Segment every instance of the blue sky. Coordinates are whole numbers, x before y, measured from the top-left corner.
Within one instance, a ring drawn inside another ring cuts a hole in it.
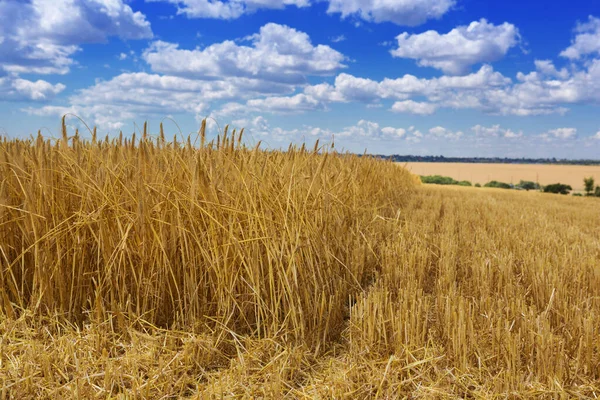
[[[359,153],[477,156],[600,158],[600,2],[594,0],[540,1],[415,0],[0,0],[0,134],[23,138],[43,127],[44,134],[57,136],[60,116],[71,112],[107,134],[131,133],[147,119],[155,131],[162,120],[170,133],[194,133],[203,117],[210,117],[212,133],[226,124],[246,128],[248,142],[262,141],[271,149],[294,143],[335,140],[336,148]],[[78,120],[69,116],[70,125],[77,126]]]

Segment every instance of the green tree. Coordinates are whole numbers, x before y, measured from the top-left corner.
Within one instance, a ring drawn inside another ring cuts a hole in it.
[[[443,176],[437,175],[432,175],[430,176],[421,176],[421,181],[424,183],[430,184],[449,185],[457,185],[459,182],[450,177]]]
[[[564,195],[569,194],[572,189],[573,188],[569,185],[558,183],[554,184],[553,184],[545,186],[543,191],[546,193],[551,193],[562,194]]]
[[[530,181],[525,181],[521,180],[517,186],[518,187],[525,190],[529,191],[530,190],[539,190],[540,188],[538,183]]]
[[[595,182],[593,177],[588,177],[590,178],[584,178],[584,182],[585,190],[587,196],[591,196],[594,189]]]
[[[493,180],[485,184],[484,187],[498,188],[507,189],[512,189],[512,187],[510,184]]]
[[[600,197],[600,186],[596,186],[594,195],[597,197]]]

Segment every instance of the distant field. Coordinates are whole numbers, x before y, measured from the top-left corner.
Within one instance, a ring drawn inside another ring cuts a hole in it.
[[[414,162],[412,163],[398,163],[405,166],[412,172],[419,175],[439,175],[448,176],[458,180],[470,180],[473,184],[477,183],[484,184],[492,180],[516,184],[521,180],[536,181],[543,185],[554,183],[562,183],[571,185],[575,191],[583,191],[583,178],[591,176],[600,182],[600,166],[558,165],[528,164],[483,164],[461,163],[426,163]]]

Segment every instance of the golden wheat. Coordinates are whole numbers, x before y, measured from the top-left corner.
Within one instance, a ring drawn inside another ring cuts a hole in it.
[[[243,144],[242,133],[227,131],[209,143],[203,123],[197,148],[193,137],[168,142],[162,129],[155,139],[145,125],[141,138],[98,139],[95,129],[89,142],[65,129],[59,141],[3,139],[0,143],[0,383],[2,398],[180,397],[201,398],[518,398],[593,397],[600,393],[600,202],[594,199],[481,189],[421,187],[413,175],[392,163],[326,151],[317,144],[312,151],[292,146],[286,152],[249,149]]]

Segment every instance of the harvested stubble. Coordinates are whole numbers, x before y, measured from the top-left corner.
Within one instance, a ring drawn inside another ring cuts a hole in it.
[[[600,220],[597,200],[478,189],[420,187],[410,173],[388,162],[292,147],[286,152],[247,149],[237,135],[223,135],[206,145],[202,131],[199,145],[164,141],[164,136],[106,140],[67,138],[66,129],[57,143],[42,139],[0,141],[0,289],[0,383],[3,397],[125,397],[270,398],[514,398],[595,397],[600,385]]]

